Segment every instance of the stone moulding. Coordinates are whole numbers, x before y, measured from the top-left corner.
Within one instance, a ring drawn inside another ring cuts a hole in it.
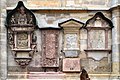
[[[44,69],[51,68],[58,68],[59,66],[59,58],[58,54],[59,44],[58,46],[59,40],[58,41],[59,35],[59,29],[51,29],[47,28],[49,29],[43,29],[42,32],[42,56],[43,56],[42,60],[43,64],[42,62],[42,67],[46,68]]]
[[[36,38],[35,32],[34,32],[37,25],[36,24],[36,19],[33,13],[25,7],[22,1],[19,1],[17,7],[8,13],[6,20],[6,26],[8,30],[8,42],[12,52],[14,56],[14,59],[18,64],[19,65],[23,68],[25,68],[31,61],[36,50],[36,42],[37,36]]]
[[[65,21],[61,23],[59,23],[59,25],[62,29],[63,27],[63,35],[64,33],[63,40],[64,38],[63,42],[64,40],[64,45],[63,43],[64,47],[62,51],[67,59],[67,57],[72,57],[70,58],[74,57],[78,57],[80,52],[80,41],[79,43],[80,37],[80,30],[84,25],[84,23],[75,19],[70,19]]]
[[[84,27],[86,28],[88,33],[87,36],[88,40],[87,47],[88,50],[84,50],[86,51],[87,51],[87,52],[92,50],[93,51],[98,51],[96,50],[103,51],[101,50],[105,51],[109,51],[110,48],[108,47],[108,43],[110,39],[109,38],[109,34],[111,34],[111,31],[113,27],[112,21],[105,17],[101,12],[97,12],[93,17],[88,20],[87,21]]]

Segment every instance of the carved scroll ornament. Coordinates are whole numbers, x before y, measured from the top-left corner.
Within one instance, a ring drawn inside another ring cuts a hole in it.
[[[14,53],[14,58],[17,63],[23,68],[25,68],[29,63],[32,59],[33,56],[36,49],[36,40],[35,31],[36,21],[35,17],[32,12],[25,8],[25,7],[21,1],[19,1],[17,7],[8,14],[6,22],[8,23],[6,24],[8,29],[8,42],[11,48],[13,55]]]

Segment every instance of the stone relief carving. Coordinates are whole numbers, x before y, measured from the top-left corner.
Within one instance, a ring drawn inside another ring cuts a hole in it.
[[[28,25],[29,24],[30,25],[31,24],[32,26],[33,22],[33,15],[29,14],[28,11],[26,11],[25,7],[22,6],[19,8],[18,9],[15,13],[15,14],[11,16],[10,23],[12,25],[18,24],[23,25]]]
[[[64,33],[62,34],[64,35],[63,38],[63,42],[64,44],[63,45],[64,47],[62,51],[65,55],[66,59],[68,56],[69,58],[72,57],[70,58],[74,57],[78,57],[80,52],[79,49],[80,51],[80,44],[79,40],[80,36],[80,27],[81,29],[84,23],[81,22],[74,19],[70,19],[64,22],[60,23],[60,25],[63,29]]]
[[[89,40],[88,44],[89,48],[94,49],[105,49],[105,31],[103,30],[90,30],[89,33],[89,37],[88,42]]]
[[[20,49],[27,49],[28,47],[28,34],[26,33],[18,33],[17,36],[17,48]]]
[[[89,19],[86,23],[86,28],[88,31],[88,49],[95,49],[93,50],[98,49],[96,50],[103,49],[108,49],[108,38],[109,36],[107,35],[112,33],[108,33],[111,29],[113,27],[111,21],[104,16],[101,12],[96,13],[91,19]]]
[[[79,58],[67,58],[63,59],[63,71],[68,72],[79,72],[80,70],[80,62]]]
[[[66,47],[69,51],[69,49],[73,49],[78,48],[77,44],[78,46],[77,42],[78,38],[77,40],[77,34],[66,34],[65,37],[66,43]]]
[[[7,19],[8,36],[8,42],[11,48],[11,50],[13,54],[15,61],[23,68],[25,68],[29,63],[32,59],[33,55],[36,50],[36,37],[34,33],[36,24],[36,20],[35,17],[32,12],[25,8],[25,7],[22,1],[19,1],[17,7],[8,14]]]
[[[42,31],[42,35],[43,41],[42,39],[43,43],[42,46],[43,52],[42,50],[43,58],[43,63],[42,61],[43,65],[42,63],[43,67],[58,67],[59,63],[58,65],[58,43],[59,31],[57,30],[44,30]]]

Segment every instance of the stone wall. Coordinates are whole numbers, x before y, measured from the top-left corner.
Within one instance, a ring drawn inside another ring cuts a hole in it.
[[[0,14],[1,15],[0,18],[0,78],[1,80],[5,80],[7,77],[7,30],[5,26],[6,16],[6,0],[1,0]]]
[[[112,11],[113,9],[112,13],[108,10],[99,10],[109,19],[113,21],[114,27],[112,31],[112,39],[111,38],[111,31],[109,34],[109,39],[108,43],[110,49],[112,45],[112,53],[108,54],[105,52],[97,52],[93,53],[90,52],[86,54],[87,53],[83,50],[87,49],[87,33],[86,29],[82,29],[81,28],[79,38],[80,36],[79,44],[80,42],[80,52],[79,59],[82,59],[80,63],[83,66],[90,66],[84,68],[88,70],[91,79],[94,80],[109,80],[107,79],[115,80],[119,80],[119,75],[120,77],[119,70],[120,70],[119,67],[119,36],[120,10],[119,6],[116,7],[111,9]],[[90,1],[74,0],[67,0],[63,2],[63,0],[57,0],[59,1],[51,0],[44,0],[46,1],[40,0],[42,1],[34,0],[23,0],[28,7],[33,7],[33,6],[38,8],[40,7],[41,10],[33,10],[34,15],[36,16],[39,28],[50,27],[59,27],[58,24],[59,23],[63,22],[70,19],[74,19],[80,21],[84,23],[86,23],[86,21],[95,15],[98,11],[92,10],[86,11],[88,10],[58,10],[60,9],[52,10],[44,10],[45,7],[48,7],[45,9],[52,7],[66,7],[66,9],[70,8],[74,6],[75,8],[73,9],[80,8],[82,4],[82,9],[84,9],[88,8],[87,5],[92,9],[95,9],[94,5],[96,8],[100,8],[102,6],[103,8],[107,8],[109,7],[111,3],[107,0],[105,2],[99,3],[99,0]],[[2,8],[0,12],[1,12],[0,23],[0,48],[0,64],[1,64],[0,68],[1,76],[1,80],[6,80],[7,76],[7,70],[8,72],[8,80],[19,79],[28,79],[28,77],[33,78],[39,78],[41,75],[45,80],[45,76],[42,75],[44,74],[38,72],[43,72],[41,61],[42,58],[41,53],[42,55],[41,46],[42,42],[41,41],[41,30],[39,29],[38,28],[35,32],[37,36],[37,51],[34,55],[33,59],[29,66],[25,69],[21,69],[18,64],[14,61],[14,58],[8,45],[7,44],[7,33],[5,25],[4,26],[6,15],[6,2],[5,0],[0,2],[2,2],[1,8]],[[69,73],[63,72],[66,73],[61,75],[57,74],[61,77],[58,79],[69,80],[79,80],[80,73]],[[10,0],[8,1],[7,2],[7,6],[10,7],[15,7],[16,3],[18,2],[17,0],[13,2]],[[61,31],[60,42],[60,50],[61,50],[64,44],[62,44],[63,36],[62,38],[63,33]],[[60,52],[60,58],[64,58],[65,57],[63,53]],[[94,66],[93,65],[102,65],[93,70]],[[100,59],[101,56],[105,56],[105,58],[102,58]],[[106,63],[111,63],[106,65],[108,65],[109,66],[105,66]],[[36,72],[35,74],[31,73],[32,71]],[[52,77],[52,79],[57,79],[54,77]],[[84,64],[84,62],[87,63],[89,64]],[[96,54],[101,54],[100,56]],[[120,2],[118,0],[116,1]],[[63,69],[59,70],[62,71],[62,70]],[[100,70],[104,69],[103,70],[103,71]],[[43,9],[41,9],[42,8],[43,6]],[[108,61],[113,61],[111,62]],[[101,74],[98,73],[103,73]],[[112,68],[112,72],[111,70]]]
[[[55,7],[60,8],[74,8],[89,9],[97,9],[101,8],[101,9],[110,7],[111,5],[111,0],[102,0],[104,1],[98,0],[21,0],[25,2],[27,6],[32,7],[34,6],[35,7],[41,8],[39,7],[43,8],[41,7],[46,8],[57,8]],[[7,6],[10,7],[11,7],[15,6],[18,1],[19,0],[16,0],[13,2],[10,0],[7,1]]]

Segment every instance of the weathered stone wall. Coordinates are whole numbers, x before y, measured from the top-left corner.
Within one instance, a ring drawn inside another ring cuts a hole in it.
[[[7,77],[7,30],[5,26],[6,14],[6,6],[7,8],[6,4],[6,0],[1,0],[0,3],[0,16],[1,14],[0,19],[0,78],[1,80],[5,80]]]
[[[49,27],[59,27],[58,24],[59,23],[63,22],[70,19],[75,19],[85,23],[86,21],[94,16],[97,11],[67,11],[61,10],[63,11],[56,10],[58,11],[54,10],[56,11],[49,10],[51,11],[44,10],[40,11],[40,10],[38,11],[34,11],[34,13],[36,17],[38,23],[38,27],[40,28]],[[16,64],[13,58],[12,54],[9,49],[8,47],[8,73],[10,74],[9,78],[15,78],[13,77],[19,78],[20,76],[19,77],[13,76],[10,75],[17,73],[15,72],[19,72],[20,75],[22,71],[23,72],[31,72],[31,71],[38,72],[43,72],[43,70],[41,66],[42,64],[42,53],[41,46],[42,44],[41,37],[42,39],[41,34],[41,30],[39,29],[36,30],[37,42],[37,52],[35,52],[33,59],[29,66],[28,67],[30,68],[24,69],[20,69],[22,68],[18,67],[18,64]],[[101,53],[97,52],[97,53],[95,51],[94,55],[95,54],[94,56],[91,56],[97,60],[100,60],[100,63],[101,64],[98,64],[98,62],[91,59],[87,59],[87,62],[85,62],[86,63],[91,61],[92,65],[90,63],[87,65],[85,64],[85,65],[81,63],[82,64],[81,66],[93,66],[88,68],[86,67],[85,67],[89,72],[94,73],[104,73],[100,70],[102,69],[98,67],[99,69],[95,71],[92,71],[92,67],[94,67],[94,65],[99,65],[103,65],[103,66],[107,63],[108,59],[108,57],[106,60],[106,58],[102,60],[99,59],[99,55],[96,55],[98,54],[96,53],[101,54],[100,56],[105,57],[103,56],[107,57],[110,55],[107,55],[107,54],[103,52]],[[80,37],[79,41],[80,45],[80,50],[79,48],[80,52],[79,59],[86,59],[87,57],[92,57],[87,55],[86,56],[86,52],[83,50],[87,49],[87,30],[85,29],[81,29],[80,32],[79,39]],[[60,32],[61,36],[59,40],[60,40],[59,46],[60,45],[59,55],[61,55],[60,57],[64,58],[65,57],[63,53],[60,52],[60,50],[64,47],[63,40],[64,42],[63,37],[62,31]],[[65,80],[66,78],[67,80],[71,78],[71,80],[75,80],[79,78],[79,73],[77,73],[75,78],[72,74],[66,74]],[[110,19],[111,19],[111,13],[110,15],[109,11],[102,11],[105,16],[106,17]],[[106,67],[104,70],[104,72],[109,72],[111,71],[111,67],[112,66],[108,65],[109,68]],[[109,37],[109,47],[111,50],[111,37]],[[88,70],[91,68],[91,71]],[[22,78],[26,78],[25,76]],[[111,35],[111,33],[108,34]],[[28,75],[27,73],[25,74]],[[83,62],[84,64],[84,60]],[[97,58],[98,56],[98,59]]]
[[[54,7],[61,8],[63,7],[64,8],[74,8],[89,9],[97,9],[102,8],[100,9],[105,8],[107,8],[111,6],[111,0],[102,0],[104,1],[98,0],[21,0],[25,2],[27,6],[31,7],[35,6],[33,7],[38,7],[49,8],[53,7],[56,8]],[[12,7],[15,6],[18,1],[19,0],[15,0],[13,3],[11,0],[8,0],[7,5],[8,7]]]
[[[112,53],[111,53],[108,55],[104,51],[100,56],[96,54],[98,53],[99,55],[99,52],[93,54],[91,53],[88,55],[86,54],[84,50],[87,49],[87,33],[86,29],[84,29],[80,30],[80,41],[79,39],[80,47],[80,53],[79,58],[84,60],[82,61],[87,63],[91,61],[91,65],[90,63],[86,65],[86,64],[83,63],[82,65],[88,66],[91,67],[91,69],[90,69],[87,67],[86,68],[91,74],[90,73],[90,78],[93,80],[109,80],[107,79],[115,80],[119,80],[119,75],[120,77],[119,70],[120,72],[119,65],[120,64],[119,57],[119,33],[120,13],[120,9],[118,6],[115,8],[110,9],[113,10],[112,13],[109,10],[105,11],[99,10],[104,13],[103,14],[113,22],[114,26],[113,31],[112,29],[112,40],[111,38],[111,33],[109,33],[109,39],[108,43],[110,49],[112,45]],[[95,13],[99,11],[95,10],[97,11],[92,10],[86,11],[88,10],[58,10],[60,9],[52,10],[44,10],[45,7],[45,9],[53,7],[57,7],[61,8],[62,7],[66,9],[73,9],[71,8],[75,7],[74,9],[80,8],[85,9],[89,8],[90,9],[102,8],[109,9],[107,8],[111,5],[111,1],[110,0],[106,0],[100,3],[101,0],[88,1],[80,0],[55,0],[23,0],[27,7],[33,7],[33,5],[35,9],[44,7],[43,8],[42,10],[35,10],[32,8],[34,10],[33,12],[35,15],[36,16],[39,28],[48,27],[58,27],[58,23],[68,20],[72,18],[80,21],[84,23],[89,19],[94,16]],[[2,0],[1,3],[1,9],[0,14],[1,12],[0,23],[0,55],[0,61],[1,67],[0,65],[1,80],[6,80],[7,76],[7,70],[8,72],[8,78],[15,79],[28,79],[28,77],[32,78],[32,76],[37,78],[38,77],[43,76],[41,73],[35,74],[34,75],[28,72],[32,71],[39,72],[43,72],[41,66],[41,58],[42,60],[41,51],[41,43],[42,45],[41,38],[41,33],[40,29],[36,30],[37,40],[37,52],[35,53],[32,61],[28,67],[30,68],[26,69],[21,69],[16,63],[9,47],[7,44],[7,33],[5,25],[4,26],[6,15],[6,6],[11,7],[15,7],[16,3],[17,5],[18,0],[15,0],[14,2],[10,0],[7,0],[7,6],[5,0]],[[79,80],[79,73],[64,73],[66,74],[62,75],[62,79],[67,80]],[[105,72],[104,75],[102,71],[101,72],[102,67],[98,67],[96,71],[92,71],[93,69],[92,70],[93,65],[103,65],[104,67],[104,64],[109,62],[112,59],[112,68],[110,64],[108,67],[103,68],[104,71],[107,71],[107,73]],[[61,50],[63,46],[62,42],[63,38],[61,34],[60,39],[60,48],[59,52]],[[97,63],[100,61],[96,61],[102,56],[107,56],[110,58],[109,59],[103,58],[101,59],[99,64]],[[60,58],[62,58],[64,57],[63,53],[60,52]],[[114,4],[119,3],[119,0],[114,0]],[[89,58],[86,60],[87,57],[92,57],[94,58]],[[102,73],[103,74],[98,74],[98,71],[100,73]],[[97,73],[97,74],[93,74],[93,73]],[[112,69],[112,71],[111,72],[111,67]],[[62,33],[63,32],[59,33],[62,34]]]

